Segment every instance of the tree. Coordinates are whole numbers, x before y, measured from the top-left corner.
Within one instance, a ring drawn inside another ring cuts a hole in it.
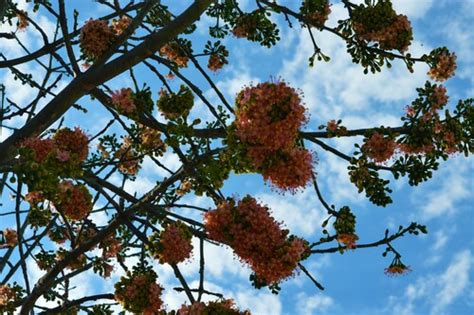
[[[414,35],[408,17],[397,13],[389,0],[368,0],[361,4],[341,0],[347,15],[334,26],[325,25],[332,9],[328,0],[306,0],[284,5],[278,1],[256,0],[253,9],[245,12],[236,0],[194,0],[186,7],[154,1],[96,1],[106,14],[89,16],[67,6],[66,1],[28,0],[28,12],[12,1],[2,1],[2,24],[12,26],[0,36],[11,44],[6,48],[23,52],[16,58],[1,57],[0,65],[33,91],[31,99],[18,104],[8,97],[15,92],[2,88],[1,123],[7,135],[0,145],[1,190],[14,195],[13,203],[4,197],[1,213],[8,225],[2,230],[0,272],[5,272],[0,289],[0,311],[27,314],[36,308],[39,312],[111,314],[109,299],[131,313],[158,314],[247,314],[217,292],[209,292],[204,285],[206,260],[204,244],[228,246],[243,264],[250,268],[249,280],[256,289],[268,288],[277,295],[281,284],[300,271],[322,291],[323,286],[304,266],[314,255],[378,247],[393,260],[385,270],[388,275],[400,275],[409,271],[394,241],[409,234],[427,233],[426,226],[415,222],[391,232],[388,228],[378,241],[359,241],[356,209],[326,201],[318,185],[316,153],[307,147],[314,146],[346,161],[350,180],[373,204],[384,207],[392,202],[387,173],[396,179],[407,176],[410,186],[429,180],[441,161],[460,153],[467,156],[474,151],[472,99],[460,100],[449,109],[447,91],[441,83],[455,74],[457,56],[444,46],[417,57],[408,53]],[[395,63],[405,62],[408,76],[416,63],[429,65],[428,80],[406,111],[400,127],[372,126],[362,129],[349,129],[336,119],[324,122],[317,129],[311,124],[300,92],[283,78],[242,87],[232,106],[210,74],[226,66],[231,55],[224,43],[247,40],[270,49],[280,40],[279,33],[282,27],[291,30],[300,27],[306,30],[315,50],[308,60],[310,68],[331,60],[318,45],[316,33],[329,31],[345,43],[353,62],[366,74],[385,71]],[[273,217],[269,208],[252,195],[237,197],[222,192],[225,181],[245,173],[260,174],[276,193],[287,195],[306,189],[313,189],[326,213],[319,239],[306,240],[294,235]],[[93,272],[107,279],[116,268],[124,274],[109,293],[74,297],[68,282],[79,274]],[[156,270],[170,265],[188,302],[179,311],[164,308],[162,300],[163,289]],[[161,171],[153,188],[139,196],[128,193],[126,186],[143,176],[143,162]],[[181,264],[193,254],[199,256],[199,282],[194,288],[184,278]],[[329,138],[339,139],[362,136],[351,155],[344,154]],[[190,193],[211,199],[215,205],[209,209],[188,202]],[[27,260],[31,258],[44,273],[36,283],[31,283]],[[42,41],[41,48],[30,51],[23,32],[36,33]],[[206,33],[207,43],[195,39],[203,18],[212,21]],[[92,135],[80,127],[88,124],[78,116],[103,124]],[[177,168],[170,167],[162,156],[171,152],[180,160]],[[57,307],[45,308],[37,304],[39,297],[60,302]],[[203,81],[217,95],[213,100],[202,89]],[[41,18],[46,15],[56,25],[51,29]],[[214,302],[201,302],[206,295],[217,297]],[[275,18],[285,18],[285,24],[276,25]],[[91,218],[95,215],[106,219],[101,223]],[[208,70],[200,64],[206,59]]]

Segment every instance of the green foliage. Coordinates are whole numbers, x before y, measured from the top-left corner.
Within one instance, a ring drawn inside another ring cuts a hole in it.
[[[328,0],[303,0],[301,5],[300,8],[300,13],[303,15],[309,15],[316,12],[324,12],[324,10],[328,4]]]
[[[240,10],[236,1],[228,0],[223,0],[225,1],[215,3],[209,7],[207,14],[211,17],[216,18],[216,24],[210,27],[209,32],[212,37],[219,38],[223,38],[229,34],[229,30],[232,29],[232,33],[238,37],[244,37],[251,41],[260,43],[260,45],[268,47],[274,46],[279,39],[279,31],[276,24],[269,20],[270,13],[262,9],[255,10],[249,13],[245,13]]]
[[[335,221],[334,221],[333,225],[335,230],[337,234],[354,234],[355,232],[356,219],[355,215],[351,212],[351,209],[347,206],[343,206],[339,211]]]
[[[217,157],[210,157],[207,159],[202,161],[196,168],[196,175],[191,180],[196,195],[200,196],[205,193],[209,196],[208,192],[209,188],[219,189],[223,187],[225,179],[228,179],[230,171],[230,166],[223,162]]]
[[[227,57],[229,56],[229,52],[228,51],[224,45],[222,45],[220,41],[217,41],[213,43],[210,41],[208,41],[205,46],[204,53],[213,56],[217,56],[218,59],[221,65],[229,64],[228,63]]]
[[[5,303],[0,304],[0,313],[10,315],[16,314],[16,305],[18,305],[22,299],[26,292],[20,285],[15,282],[11,285],[6,285],[6,293],[4,288],[2,288],[2,294],[1,299],[5,299]],[[1,283],[0,288],[4,286]]]
[[[101,304],[96,304],[91,307],[91,310],[86,310],[87,314],[94,315],[112,315],[113,313],[113,311],[111,309],[111,305]]]
[[[163,90],[160,93],[160,97],[157,102],[158,108],[166,118],[171,119],[176,119],[180,117],[187,117],[194,104],[194,96],[190,89],[186,85],[181,85],[179,91],[176,93],[169,93]]]
[[[244,13],[236,18],[231,20],[231,23],[233,27],[233,33],[238,37],[245,37],[251,41],[260,43],[261,45],[269,48],[274,45],[281,38],[278,36],[279,32],[276,24],[271,22],[268,18],[270,13],[260,10],[256,10],[250,13]]]
[[[156,5],[151,8],[144,21],[148,23],[157,28],[162,27],[169,23],[173,18],[173,17],[172,13],[168,10],[168,6],[164,5],[160,3],[157,3]]]
[[[368,31],[377,31],[382,29],[391,25],[395,13],[392,7],[392,4],[390,0],[366,0],[364,4],[359,4],[352,12],[352,19],[354,23],[359,23],[363,24]]]
[[[348,167],[350,179],[352,183],[354,183],[357,188],[359,193],[365,190],[366,197],[373,203],[380,206],[385,206],[393,201],[389,195],[393,191],[388,187],[389,181],[380,178],[378,172],[370,168],[376,166],[372,163],[368,162],[366,158],[362,156],[359,159],[353,158],[350,165]]]
[[[278,283],[274,283],[270,285],[266,283],[263,279],[261,279],[254,273],[252,273],[249,277],[251,284],[254,288],[259,289],[266,287],[270,290],[272,294],[278,295],[280,293],[281,289],[281,288]]]
[[[151,114],[153,110],[154,104],[151,91],[149,87],[144,87],[143,89],[138,91],[134,93],[132,93],[132,99],[134,103],[137,108],[137,114],[139,115],[144,113]]]
[[[442,119],[437,112],[442,110],[446,104],[442,104],[433,110],[433,100],[435,97],[435,88],[439,87],[427,81],[424,87],[417,89],[418,97],[411,103],[410,110],[413,114],[408,114],[402,118],[403,124],[403,128],[408,131],[397,139],[398,143],[413,151],[413,154],[405,154],[400,156],[393,165],[395,179],[408,173],[410,185],[416,185],[431,178],[433,171],[438,169],[440,158],[447,160],[449,152],[463,152],[466,156],[470,153],[474,153],[474,145],[473,134],[474,130],[473,99],[460,100],[452,114],[448,109],[444,111],[445,120]]]

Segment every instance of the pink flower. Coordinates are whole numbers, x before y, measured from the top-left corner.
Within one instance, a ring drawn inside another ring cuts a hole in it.
[[[412,117],[416,114],[416,113],[413,107],[412,106],[408,106],[405,108],[407,116]]]
[[[262,174],[265,180],[269,180],[273,186],[283,191],[295,192],[299,188],[305,187],[312,177],[313,163],[312,153],[307,150],[298,148],[294,148],[284,153],[283,157],[262,170]]]
[[[236,102],[237,106],[236,117],[237,136],[243,141],[253,145],[263,146],[271,150],[276,150],[293,146],[299,129],[307,120],[305,113],[305,109],[297,92],[283,82],[275,83],[266,83],[259,84],[255,87],[248,87],[241,91],[237,97]]]
[[[113,105],[119,110],[119,112],[126,114],[130,114],[132,113],[136,110],[136,106],[132,98],[132,93],[133,93],[132,89],[128,88],[122,88],[121,90],[117,91],[114,92],[111,97]]]
[[[18,236],[16,230],[7,228],[2,232],[5,242],[4,244],[0,245],[0,248],[7,247],[15,247],[18,243]]]
[[[109,48],[111,44],[115,39],[115,35],[112,29],[108,25],[107,21],[99,20],[89,19],[81,29],[80,38],[80,44],[81,50],[89,61],[94,61],[100,58]]]
[[[80,128],[76,127],[74,130],[67,128],[59,129],[56,133],[53,138],[55,144],[58,150],[57,156],[58,160],[65,162],[70,160],[74,160],[77,163],[83,162],[87,157],[89,150],[88,146],[89,142],[88,137]],[[66,160],[66,154],[68,155]],[[63,153],[58,153],[62,151]],[[59,159],[62,158],[63,160]]]
[[[247,196],[235,205],[233,201],[228,201],[219,205],[217,209],[206,213],[204,219],[206,230],[210,238],[228,245],[232,248],[241,261],[249,265],[258,277],[268,284],[277,283],[293,275],[295,269],[307,249],[305,241],[296,237],[288,237],[288,230],[281,229],[281,224],[270,216],[269,208],[258,204],[254,198]]]
[[[371,159],[379,163],[383,162],[389,159],[394,153],[397,145],[393,139],[387,138],[378,132],[374,132],[371,137],[367,139],[362,147],[362,151]]]
[[[51,152],[53,151],[54,147],[54,142],[50,139],[42,139],[34,137],[26,139],[22,142],[20,146],[22,147],[31,149],[34,153],[34,158],[36,162],[40,163],[44,162]]]
[[[456,62],[457,57],[455,53],[451,53],[446,49],[434,58],[436,61],[432,68],[428,71],[428,75],[434,80],[439,81],[444,81],[453,76],[457,67]]]
[[[27,201],[31,206],[35,205],[40,202],[44,200],[44,197],[41,191],[33,191],[28,193],[27,193],[25,197],[25,201]]]
[[[7,285],[0,285],[0,309],[8,305],[15,300],[16,296],[16,294],[14,290]]]
[[[58,150],[57,154],[56,155],[57,160],[59,160],[61,162],[66,162],[70,159],[70,155],[68,151]]]
[[[331,132],[336,132],[338,128],[338,124],[336,120],[330,120],[329,122],[328,120],[327,126],[327,130]]]

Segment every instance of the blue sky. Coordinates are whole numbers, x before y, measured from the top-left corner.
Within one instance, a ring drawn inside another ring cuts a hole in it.
[[[318,291],[303,274],[284,282],[280,295],[273,295],[266,289],[255,291],[248,282],[249,271],[238,262],[227,248],[206,245],[206,289],[224,293],[226,297],[234,298],[240,307],[251,309],[254,315],[279,314],[391,315],[446,314],[467,315],[474,314],[473,264],[474,260],[473,215],[473,161],[460,155],[443,162],[431,181],[411,188],[403,178],[395,182],[390,175],[394,203],[386,208],[375,207],[348,181],[346,162],[310,145],[320,160],[315,167],[322,191],[327,200],[338,207],[349,205],[357,215],[360,242],[370,242],[382,238],[385,228],[395,231],[400,224],[405,226],[414,221],[428,226],[429,235],[408,236],[393,243],[413,272],[395,279],[385,276],[382,270],[390,264],[391,257],[382,257],[383,248],[353,251],[339,254],[314,255],[304,264],[325,287],[326,291]],[[318,63],[310,69],[307,62],[313,51],[307,31],[297,26],[290,30],[279,17],[276,21],[281,27],[281,41],[270,50],[244,40],[227,37],[224,42],[230,52],[230,64],[212,77],[231,104],[243,85],[261,82],[280,76],[292,86],[301,89],[311,118],[305,129],[312,130],[332,119],[342,119],[344,125],[350,129],[373,126],[399,126],[405,108],[416,95],[415,87],[421,87],[428,78],[426,65],[417,65],[413,74],[408,73],[402,62],[394,62],[394,67],[375,75],[364,75],[360,66],[352,64],[343,42],[330,34],[316,32],[316,39],[324,52],[332,58],[329,63]],[[412,23],[415,39],[410,49],[413,55],[420,55],[440,46],[446,46],[458,55],[457,75],[446,83],[451,102],[474,96],[474,33],[470,28],[474,20],[474,0],[394,0],[395,10],[408,16]],[[281,195],[271,191],[257,175],[233,175],[225,185],[224,192],[228,195],[252,194],[272,208],[275,218],[284,221],[291,232],[313,242],[322,236],[320,226],[326,215],[311,187],[295,195]],[[66,126],[79,125],[91,133],[100,130],[110,117],[99,105],[84,97],[78,102],[90,110],[87,115],[71,109],[66,116]],[[121,273],[117,270],[111,279],[105,281],[91,273],[74,278],[75,295],[111,292]],[[166,174],[146,160],[137,180],[126,185],[128,191],[142,194]],[[156,266],[160,281],[165,287],[164,302],[171,308],[175,308],[185,301],[185,295],[170,289],[177,284],[170,267]],[[27,88],[12,80],[11,75],[1,70],[0,78],[9,91],[18,91],[8,96],[20,103],[26,103],[33,95]],[[196,82],[215,105],[221,103],[200,75],[192,70],[184,70],[185,74]],[[209,19],[205,17],[199,23],[194,45],[195,52],[204,47]],[[183,273],[193,287],[198,281],[197,260],[182,265]],[[334,1],[328,25],[332,26],[346,14],[340,3]],[[353,149],[354,139],[330,140],[331,144],[349,155]],[[95,9],[95,5],[82,8],[80,21],[103,15],[106,11]],[[109,87],[116,89],[133,85],[127,74],[110,81]],[[9,57],[23,55],[22,51],[0,39],[1,50]],[[179,159],[169,151],[161,161],[174,170],[179,166]],[[203,104],[197,101],[191,117],[211,118]],[[185,200],[200,206],[212,207],[210,199],[188,195]],[[155,98],[161,83],[147,74],[138,79],[151,85]],[[27,32],[21,35],[28,41],[30,49],[42,44],[36,35]],[[28,263],[30,275],[36,280],[42,274],[30,259]],[[55,25],[45,16],[40,15],[40,22],[52,33]],[[40,75],[42,70],[32,63],[22,70]],[[107,223],[106,215],[94,215],[93,219],[99,224]],[[252,9],[253,0],[240,1],[243,9]],[[180,1],[174,12],[178,13],[191,2]],[[1,220],[0,230],[14,223],[7,220]],[[184,214],[200,218],[196,213],[177,210]],[[8,197],[5,192],[1,199],[8,206]],[[118,175],[111,178],[114,183],[121,182]],[[9,134],[4,129],[2,139]],[[180,85],[176,78],[172,84]],[[21,124],[20,120],[11,123]]]

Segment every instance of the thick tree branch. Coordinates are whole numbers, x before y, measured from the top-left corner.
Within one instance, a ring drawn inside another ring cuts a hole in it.
[[[63,312],[71,308],[71,307],[78,306],[84,303],[92,301],[96,301],[102,299],[106,299],[113,300],[115,299],[114,294],[99,294],[97,295],[89,296],[74,300],[67,302],[60,306],[40,313],[41,314],[63,314]]]
[[[127,216],[138,210],[144,205],[164,193],[169,186],[182,177],[183,174],[182,169],[172,176],[165,180],[142,198],[136,203],[112,220],[108,226],[98,232],[86,242],[69,252],[65,257],[65,258],[57,262],[51,270],[46,273],[43,277],[38,280],[30,295],[27,296],[23,302],[20,314],[27,315],[33,307],[37,299],[47,291],[61,271],[65,269],[68,265],[83,253],[90,250],[102,240],[113,233],[117,228],[123,224]]]
[[[41,133],[63,115],[71,106],[77,100],[91,91],[99,85],[109,80],[144,60],[154,54],[158,49],[181,33],[187,27],[197,20],[204,11],[212,2],[212,0],[197,0],[179,16],[157,32],[150,35],[137,47],[101,67],[92,67],[86,72],[75,79],[52,100],[28,123],[0,144],[0,150],[3,154],[0,157],[0,163],[12,158],[16,154],[18,142],[25,138]]]

